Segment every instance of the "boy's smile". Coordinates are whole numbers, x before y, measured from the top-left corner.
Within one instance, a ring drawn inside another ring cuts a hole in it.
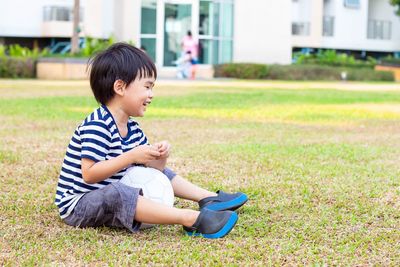
[[[128,116],[140,117],[144,116],[144,114],[148,105],[151,104],[154,95],[153,92],[154,83],[155,79],[152,77],[148,77],[144,78],[138,78],[129,84],[125,89],[125,93],[123,97],[126,109],[126,112],[130,115]]]
[[[144,101],[146,102],[142,104],[146,107],[147,105],[151,104],[151,101]]]

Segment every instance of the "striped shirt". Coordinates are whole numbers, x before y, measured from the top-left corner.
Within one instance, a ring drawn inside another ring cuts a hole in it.
[[[106,106],[101,106],[88,116],[76,129],[71,139],[66,152],[59,177],[55,200],[55,204],[58,206],[60,215],[63,219],[70,215],[79,200],[84,194],[93,190],[99,189],[111,183],[119,181],[123,176],[126,170],[125,168],[105,180],[92,184],[85,183],[82,177],[81,166],[81,159],[84,158],[90,159],[96,162],[112,159],[126,152],[139,145],[147,144],[147,138],[136,122],[130,119],[128,122],[128,133],[126,137],[121,137],[112,115],[109,111]]]

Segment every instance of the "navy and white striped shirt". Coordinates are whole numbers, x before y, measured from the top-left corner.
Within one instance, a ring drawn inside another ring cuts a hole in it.
[[[133,148],[139,145],[147,144],[147,138],[136,122],[130,119],[128,123],[128,133],[126,137],[121,137],[115,122],[107,107],[101,106],[88,116],[76,129],[71,139],[66,152],[59,177],[55,200],[55,204],[58,206],[61,218],[65,218],[70,215],[78,201],[84,194],[93,190],[99,189],[109,184],[120,180],[123,176],[126,170],[124,169],[103,181],[92,184],[85,183],[82,177],[81,166],[81,158],[87,158],[97,162],[112,159]]]

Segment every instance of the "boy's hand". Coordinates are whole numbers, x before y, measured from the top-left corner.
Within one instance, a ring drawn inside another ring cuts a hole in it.
[[[169,156],[171,145],[166,141],[160,141],[162,142],[155,143],[154,146],[155,147],[159,150],[157,151],[160,152],[160,156],[157,158],[161,159],[166,158]]]
[[[133,162],[136,163],[143,164],[147,164],[151,161],[155,160],[159,158],[161,154],[159,151],[157,146],[147,145],[141,145],[134,148],[129,152],[132,153]]]

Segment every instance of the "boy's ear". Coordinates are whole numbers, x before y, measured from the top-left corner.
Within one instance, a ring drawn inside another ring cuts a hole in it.
[[[119,79],[115,81],[113,86],[114,92],[118,95],[123,96],[124,94],[126,85],[125,82]]]

